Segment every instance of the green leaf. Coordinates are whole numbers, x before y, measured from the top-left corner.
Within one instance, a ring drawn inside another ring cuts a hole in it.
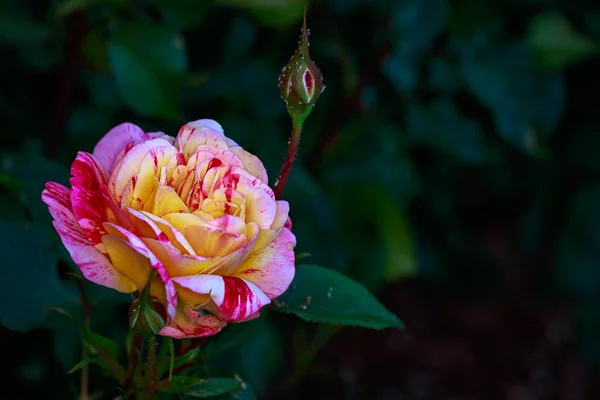
[[[185,398],[206,398],[213,397],[237,391],[241,389],[241,385],[239,381],[233,378],[207,378],[207,379],[189,376],[174,376],[171,381],[165,380],[157,383],[155,390],[166,393],[185,393]]]
[[[135,111],[143,115],[173,120],[182,118],[180,99],[180,92],[187,67],[187,60],[184,40],[178,33],[166,27],[146,22],[120,22],[114,30],[109,43],[109,56],[111,68],[116,78],[118,88],[125,102]]]
[[[252,1],[240,0],[217,0],[217,4],[233,6],[247,10],[258,20],[263,24],[270,27],[279,28],[289,26],[298,22],[301,18],[306,4],[305,0],[256,0]]]
[[[209,378],[211,379],[206,379],[188,388],[185,392],[185,398],[191,399],[198,398],[208,398],[217,396],[237,391],[241,389],[241,385],[238,380],[231,378]]]
[[[335,211],[320,185],[300,164],[296,164],[292,170],[284,194],[292,205],[290,213],[291,218],[294,223],[294,232],[298,238],[302,238],[295,250],[299,252],[308,252],[313,257],[337,269],[343,269],[346,264],[342,245],[338,239],[339,235]],[[306,215],[311,215],[315,218],[297,218]]]
[[[166,24],[183,30],[195,27],[201,24],[207,15],[206,9],[211,4],[207,2],[200,2],[196,0],[144,0],[144,2],[155,7],[157,11],[161,14],[163,20]]]
[[[182,355],[178,357],[176,357],[174,364],[174,368],[177,368],[186,364],[194,362],[199,360],[200,358],[200,354],[201,350],[200,347],[195,347],[195,348],[186,352]]]
[[[417,71],[418,65],[415,61],[400,54],[393,54],[382,62],[382,67],[383,73],[387,76],[396,91],[400,94],[406,94],[415,90],[419,76]]]
[[[78,303],[78,297],[72,287],[68,287],[60,281],[57,270],[57,254],[52,248],[52,241],[44,229],[37,226],[28,224],[23,221],[0,221],[0,253],[2,257],[0,264],[0,323],[13,330],[26,331],[44,325],[44,321],[48,316],[47,307],[62,307],[66,304]]]
[[[404,0],[406,1],[396,2],[391,12],[391,28],[397,37],[396,50],[395,54],[411,58],[424,52],[445,26],[447,10],[448,9],[447,0]]]
[[[239,344],[242,340],[245,342],[248,336],[249,331],[253,328],[247,324],[230,324],[220,333],[218,335],[215,340],[208,342],[204,347],[202,353],[202,359],[209,360],[226,352]]]
[[[211,370],[220,371],[224,374],[236,374],[240,376],[254,388],[258,393],[262,394],[270,387],[272,380],[281,369],[283,361],[283,345],[280,332],[272,322],[267,312],[263,312],[260,318],[241,324],[228,327],[223,337],[212,346],[206,348]]]
[[[30,215],[33,220],[39,227],[47,232],[52,232],[52,238],[58,239],[51,222],[52,219],[48,211],[47,205],[41,201],[41,194],[47,181],[54,181],[63,184],[68,183],[69,175],[69,169],[62,165],[35,154],[34,150],[23,149],[21,153],[6,153],[2,155],[2,165],[0,173],[6,174],[11,186],[11,190],[19,199]]]
[[[87,365],[94,364],[99,364],[100,362],[99,360],[93,357],[87,357],[78,363],[66,373],[71,374],[79,370],[85,366]]]
[[[362,285],[335,271],[314,265],[301,265],[296,267],[296,275],[289,289],[273,302],[276,310],[294,314],[308,321],[360,326],[376,329],[393,328],[403,328],[403,324],[395,315],[390,312]]]
[[[565,89],[563,79],[559,74],[535,68],[526,49],[519,45],[498,48],[488,47],[481,49],[466,48],[462,58],[461,68],[468,87],[475,97],[489,108],[494,118],[496,129],[502,138],[528,154],[536,156],[544,156],[547,152],[545,143],[548,136],[554,131],[562,114],[565,103]]]
[[[558,69],[563,68],[598,53],[599,45],[591,39],[574,30],[569,21],[564,15],[553,11],[547,11],[537,16],[530,22],[527,34],[526,40],[535,57],[537,62],[544,67]]]
[[[497,155],[488,144],[479,124],[460,115],[450,100],[446,98],[441,98],[426,106],[414,105],[408,109],[407,126],[412,141],[416,143],[423,143],[443,153],[453,156],[459,160],[469,164],[480,164],[495,161]]]
[[[73,12],[88,8],[95,5],[104,4],[123,5],[127,4],[127,0],[63,0],[56,6],[56,15],[61,18],[67,16]]]
[[[112,340],[95,333],[88,329],[81,327],[81,336],[83,341],[83,345],[87,348],[88,352],[96,361],[95,363],[101,366],[104,372],[121,384],[124,382],[125,376],[125,370],[120,364],[118,359],[119,347],[117,343]]]
[[[0,10],[0,38],[9,42],[17,44],[36,42],[42,41],[46,39],[50,36],[50,30],[44,25],[32,19],[32,17],[25,12],[15,9],[3,7]]]
[[[236,391],[219,396],[214,399],[218,400],[256,400],[256,395],[252,387],[246,382],[237,377],[240,384],[240,390]]]
[[[380,232],[385,252],[384,277],[387,282],[399,280],[405,277],[413,275],[416,271],[416,259],[412,232],[403,209],[394,200],[382,187],[375,202],[374,203],[376,212],[372,215],[379,225]]]
[[[447,4],[446,0],[408,0],[400,2],[396,2],[391,11],[391,28],[394,33],[393,37],[397,38],[393,53],[382,62],[382,71],[388,78],[397,92],[401,94],[409,93],[416,89],[419,77],[419,57],[429,46],[445,26]]]
[[[174,376],[169,380],[165,380],[158,382],[156,386],[156,390],[161,392],[168,393],[181,393],[185,391],[189,388],[205,381],[206,380],[201,378],[190,376]]]

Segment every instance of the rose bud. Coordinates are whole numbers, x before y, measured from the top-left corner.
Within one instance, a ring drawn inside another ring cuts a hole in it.
[[[306,26],[306,17],[305,15],[299,46],[288,64],[283,69],[279,79],[279,86],[282,97],[286,103],[288,112],[293,119],[298,118],[303,119],[307,117],[318,98],[324,89],[322,74],[310,58],[308,48],[309,48],[308,33]]]

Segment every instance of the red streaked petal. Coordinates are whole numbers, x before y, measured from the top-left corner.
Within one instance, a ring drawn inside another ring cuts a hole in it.
[[[233,275],[253,283],[258,287],[271,299],[280,295],[288,288],[294,277],[295,273],[295,257],[293,249],[296,243],[295,237],[291,231],[284,227],[277,237],[269,244],[257,252],[249,255],[242,265]]]
[[[159,277],[165,285],[166,295],[167,311],[171,319],[175,318],[175,312],[177,304],[177,296],[175,290],[165,267],[158,258],[146,245],[141,239],[131,232],[117,225],[107,223],[106,226],[108,233],[115,236],[120,237],[126,241],[136,250],[149,259],[151,267],[156,270]]]
[[[158,240],[171,243],[181,251],[192,255],[196,255],[192,247],[182,233],[165,220],[150,213],[142,211],[137,211],[129,208],[129,212],[136,218],[146,223],[152,230],[155,234]]]
[[[213,335],[221,331],[227,324],[227,323],[216,316],[212,314],[203,312],[205,310],[196,310],[194,305],[186,305],[179,301],[175,319],[173,320],[159,332],[159,335],[182,339],[185,338],[193,338],[209,336]]]
[[[79,152],[71,167],[72,178],[70,180],[72,187],[70,197],[70,201],[74,215],[86,236],[90,241],[92,245],[97,245],[101,244],[101,238],[106,232],[102,224],[105,222],[114,222],[116,218],[111,206],[108,202],[114,201],[107,187],[107,177],[105,171],[93,156],[88,153],[83,152]]]
[[[181,128],[176,139],[178,149],[183,153],[185,158],[188,159],[193,155],[199,145],[205,145],[222,149],[228,149],[228,146],[223,136],[223,129],[216,121],[204,119],[195,121],[189,122]]]
[[[250,282],[236,277],[223,277],[216,275],[197,275],[193,276],[177,277],[172,279],[173,282],[197,294],[205,294],[210,295],[215,304],[220,310],[225,321],[230,322],[242,322],[254,318],[261,308],[270,303],[269,299],[257,286]]]
[[[259,158],[243,149],[242,147],[237,145],[230,148],[231,152],[237,155],[238,158],[242,161],[244,169],[254,176],[261,180],[264,184],[268,184],[268,177],[267,172],[262,162]]]
[[[117,157],[128,144],[133,142],[136,143],[147,140],[150,138],[142,129],[135,125],[130,123],[122,123],[109,131],[96,145],[92,154],[100,163],[105,169],[110,176]]]
[[[144,162],[150,167],[151,165],[153,174],[157,174],[161,167],[167,165],[169,161],[177,152],[170,141],[164,138],[157,138],[136,144],[122,153],[115,163],[109,182],[109,187],[119,202],[126,187],[130,182],[134,175],[138,174],[142,168]]]
[[[73,214],[70,207],[70,190],[54,182],[48,182],[45,189],[42,193],[42,200],[48,205],[50,213],[54,219],[53,223],[63,243],[74,262],[80,269],[84,277],[94,283],[111,288],[124,293],[130,293],[136,290],[135,284],[116,269],[104,255],[91,245]]]

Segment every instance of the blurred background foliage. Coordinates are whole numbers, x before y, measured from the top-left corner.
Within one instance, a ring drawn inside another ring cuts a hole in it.
[[[372,332],[313,325],[267,311],[255,322],[231,327],[208,344],[202,363],[206,375],[238,373],[260,398],[427,399],[598,399],[600,386],[600,115],[598,110],[600,87],[600,4],[591,0],[316,0],[309,3],[312,58],[322,70],[327,87],[306,124],[299,156],[284,196],[290,202],[298,253],[309,252],[308,261],[341,271],[368,286],[407,324],[407,331]],[[65,374],[80,359],[79,337],[71,321],[48,307],[59,307],[81,316],[78,289],[68,272],[76,271],[55,232],[40,194],[45,180],[68,182],[68,168],[78,150],[89,151],[113,125],[126,121],[174,135],[184,122],[206,117],[218,120],[229,136],[263,159],[273,183],[283,161],[290,124],[277,85],[278,74],[296,48],[304,0],[53,0],[3,0],[0,4],[0,117],[2,121],[0,172],[0,308],[2,398],[77,398],[79,376]],[[129,297],[85,284],[93,306],[93,329],[115,340],[124,341]],[[100,398],[115,398],[110,381],[92,367],[92,388]],[[241,398],[254,398],[249,390]]]

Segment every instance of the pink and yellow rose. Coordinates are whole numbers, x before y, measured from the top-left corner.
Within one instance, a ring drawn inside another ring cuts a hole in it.
[[[71,167],[71,189],[50,181],[41,195],[54,219],[54,225],[66,248],[86,279],[124,293],[141,292],[146,285],[151,269],[157,271],[149,292],[164,305],[168,314],[167,323],[159,334],[178,338],[208,336],[219,332],[227,323],[247,321],[258,316],[261,308],[286,290],[294,277],[294,247],[296,243],[288,216],[289,206],[286,201],[276,200],[268,184],[267,173],[261,161],[225,136],[222,127],[213,120],[199,120],[183,125],[175,139],[162,133],[145,133],[137,126],[127,123],[115,127],[100,140],[92,154],[79,152]]]

